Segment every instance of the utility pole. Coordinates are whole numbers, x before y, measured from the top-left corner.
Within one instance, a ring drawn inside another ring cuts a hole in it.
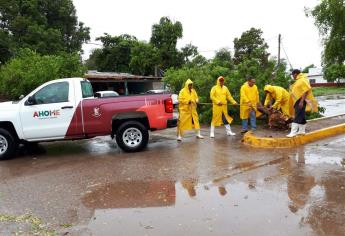
[[[281,41],[281,34],[279,34],[278,37],[278,67],[280,64],[280,55]]]

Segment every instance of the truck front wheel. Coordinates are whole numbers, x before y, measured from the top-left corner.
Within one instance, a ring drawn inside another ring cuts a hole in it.
[[[123,123],[118,129],[116,133],[116,141],[120,148],[127,152],[136,152],[141,150],[145,148],[147,145],[149,138],[148,130],[147,129],[142,123],[135,121],[130,121]]]
[[[12,158],[14,155],[16,150],[17,144],[16,140],[11,133],[6,130],[2,128],[0,128],[0,160],[4,160]]]

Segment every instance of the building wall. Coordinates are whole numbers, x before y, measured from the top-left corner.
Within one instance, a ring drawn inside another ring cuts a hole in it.
[[[308,78],[311,84],[314,83],[327,83],[327,79],[326,81],[323,77],[323,75],[317,75],[313,76],[308,76]]]
[[[339,86],[343,86],[345,82],[345,79],[340,79],[340,81],[330,82],[323,78],[323,72],[322,68],[310,68],[308,72],[308,78],[312,87],[328,87]]]

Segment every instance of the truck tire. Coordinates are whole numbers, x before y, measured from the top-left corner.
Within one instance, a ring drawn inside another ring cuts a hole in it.
[[[147,129],[142,123],[135,121],[128,121],[124,123],[118,128],[118,129],[116,133],[116,141],[119,147],[123,150],[127,152],[137,152],[145,148],[147,145],[149,138],[149,134]]]
[[[0,128],[0,160],[4,160],[9,159],[13,157],[15,153],[17,148],[17,144],[16,140],[12,134],[8,131],[6,129]]]

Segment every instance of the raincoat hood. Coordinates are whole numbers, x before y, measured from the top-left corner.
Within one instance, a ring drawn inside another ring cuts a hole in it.
[[[186,89],[188,89],[189,84],[193,84],[192,80],[188,79],[185,83],[184,89],[185,88]]]
[[[303,79],[301,78],[307,79],[307,78],[306,74],[302,73],[301,73],[297,75],[296,80],[298,80]]]
[[[269,85],[267,85],[264,87],[264,91],[268,91],[269,93],[273,93],[274,91],[274,90],[273,86]]]
[[[225,80],[223,76],[219,76],[217,80],[217,86],[220,86],[220,81],[221,79],[224,80],[225,83]]]

